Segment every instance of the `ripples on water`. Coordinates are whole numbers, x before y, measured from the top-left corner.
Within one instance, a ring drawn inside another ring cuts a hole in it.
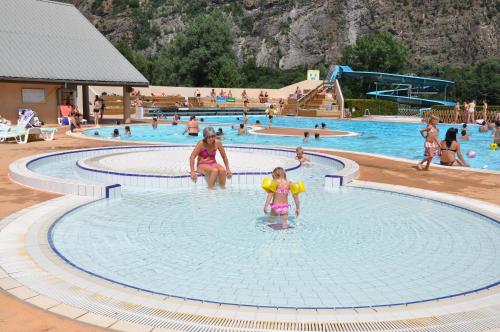
[[[308,147],[319,147],[372,153],[415,160],[421,160],[423,156],[423,140],[418,131],[426,125],[413,123],[381,122],[320,119],[281,117],[275,117],[273,121],[274,126],[309,128],[314,128],[315,124],[322,122],[327,123],[328,129],[358,132],[361,136],[324,138],[317,141],[313,138],[305,145],[299,137],[281,137],[250,135],[239,135],[228,127],[221,126],[226,134],[225,144],[246,144],[294,146],[301,145]],[[493,170],[500,170],[500,150],[493,151],[488,148],[491,141],[491,131],[487,133],[478,133],[478,125],[469,125],[472,135],[469,141],[460,141],[464,157],[472,167]],[[181,135],[185,126],[160,125],[156,131],[149,126],[132,126],[132,137],[125,137],[124,140],[134,140],[194,144],[200,139]],[[229,123],[240,123],[235,117],[205,117],[205,121]],[[444,139],[447,128],[461,126],[439,124],[440,139]],[[100,128],[100,132],[103,137],[110,137],[113,128]],[[263,117],[250,117],[249,123],[254,123],[258,118],[263,125],[267,125],[267,119]],[[475,151],[478,155],[474,158],[470,158],[465,155],[469,151]],[[91,136],[96,129],[90,129],[84,133]],[[215,129],[220,126],[214,125]]]
[[[374,305],[416,301],[459,293],[483,287],[500,280],[500,225],[478,215],[442,204],[401,195],[353,188],[340,188],[329,191],[323,189],[324,166],[315,165],[289,174],[289,180],[304,180],[308,191],[300,195],[302,215],[297,218],[290,216],[291,229],[277,231],[269,227],[269,221],[262,211],[266,195],[261,189],[232,187],[226,190],[209,191],[205,189],[161,190],[125,188],[121,199],[101,201],[81,208],[63,218],[55,228],[53,236],[56,248],[74,264],[90,272],[133,286],[165,294],[221,302],[255,305],[305,307],[339,307]]]

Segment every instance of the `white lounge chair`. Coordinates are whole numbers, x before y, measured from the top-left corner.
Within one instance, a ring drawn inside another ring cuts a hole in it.
[[[28,141],[30,135],[37,135],[41,137],[46,141],[53,140],[55,133],[58,130],[55,128],[41,128],[37,127],[27,128],[20,128],[15,126],[10,128],[7,130],[0,130],[0,142],[4,142],[10,139],[14,139],[19,144],[26,144]]]
[[[57,132],[57,128],[52,128],[46,127],[48,128],[40,128],[42,132],[43,139],[46,141],[52,141],[54,138],[55,133]]]

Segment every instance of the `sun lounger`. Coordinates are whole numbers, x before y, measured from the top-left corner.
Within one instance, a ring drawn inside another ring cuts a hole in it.
[[[10,127],[10,130],[0,130],[0,142],[5,142],[10,139],[14,139],[19,144],[26,144],[28,141],[30,135],[36,135],[42,138],[47,141],[54,139],[55,132],[58,131],[54,128],[42,128],[34,127],[25,129],[17,127]]]
[[[0,124],[0,132],[6,131],[11,130],[9,129],[13,126],[5,124]]]
[[[46,141],[52,141],[54,138],[55,133],[57,132],[57,128],[41,128],[43,139]]]
[[[25,129],[23,128],[13,127],[9,130],[5,130],[0,132],[0,140],[1,142],[5,142],[9,140],[10,139],[15,139],[15,141],[19,144],[24,144],[28,142],[29,135],[42,135],[41,129],[39,128],[31,128]]]

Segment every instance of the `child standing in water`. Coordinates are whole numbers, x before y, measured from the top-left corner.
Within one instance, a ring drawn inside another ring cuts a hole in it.
[[[269,207],[271,207],[271,212],[270,221],[272,222],[278,216],[280,216],[281,224],[282,228],[284,229],[288,228],[288,216],[290,205],[288,202],[288,197],[290,190],[291,182],[287,180],[286,173],[282,167],[276,167],[272,173],[273,179],[276,183],[276,190],[268,193],[264,208],[264,213],[269,213]],[[300,214],[300,204],[298,194],[294,194],[293,197],[295,204],[295,214],[298,218]]]
[[[299,161],[301,165],[305,163],[310,162],[309,157],[308,159],[305,155],[304,157],[304,152],[303,148],[299,146],[299,147],[296,148],[296,155],[295,159]]]

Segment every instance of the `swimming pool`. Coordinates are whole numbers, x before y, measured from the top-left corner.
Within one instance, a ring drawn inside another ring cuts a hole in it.
[[[205,189],[183,189],[171,190],[125,188],[121,199],[103,200],[78,208],[59,219],[48,233],[53,249],[71,264],[91,274],[131,287],[155,293],[210,302],[269,307],[321,308],[370,307],[425,301],[470,292],[497,284],[500,279],[500,226],[498,222],[472,212],[429,200],[387,192],[345,187],[326,191],[308,175],[309,170],[305,168],[292,179],[304,179],[309,191],[301,195],[302,215],[298,218],[290,217],[291,230],[272,230],[262,210],[266,194],[262,190],[249,188],[233,188],[211,192]]]
[[[311,148],[325,148],[372,153],[393,157],[405,158],[417,161],[421,160],[423,152],[423,140],[420,136],[419,131],[425,124],[386,122],[356,121],[341,121],[337,120],[287,117],[275,117],[272,125],[286,127],[313,128],[316,123],[325,122],[329,129],[355,132],[361,134],[358,136],[321,138],[320,140],[311,139],[308,143],[303,143],[301,138],[297,137],[268,136],[258,135],[239,135],[228,127],[223,127],[227,139],[225,144],[239,144],[285,146],[295,146],[300,145]],[[474,168],[493,170],[500,170],[500,150],[493,151],[488,148],[491,141],[491,132],[485,133],[479,133],[476,125],[470,125],[472,135],[469,141],[460,141],[462,152],[467,162]],[[199,138],[187,137],[182,135],[185,126],[160,125],[155,131],[150,126],[136,125],[132,127],[132,137],[122,137],[122,140],[195,144]],[[205,117],[205,121],[234,124],[241,122],[237,117]],[[88,129],[83,134],[94,137],[94,132],[98,131],[101,137],[110,137],[113,128]],[[457,126],[439,124],[440,139],[444,138],[445,133],[448,128]],[[263,117],[250,117],[250,123],[254,123],[258,118],[264,126],[268,120]],[[477,154],[475,158],[470,158],[465,155],[469,151],[475,151]]]
[[[24,158],[18,161],[29,171],[26,175],[39,174],[42,180],[66,179],[69,186],[78,186],[78,191],[67,191],[75,195],[93,195],[79,189],[89,181],[99,184],[122,184],[122,194],[94,201],[69,196],[57,199],[57,213],[50,212],[43,225],[29,217],[37,226],[38,231],[29,229],[32,238],[40,239],[43,248],[50,247],[51,262],[71,265],[65,278],[80,281],[73,286],[64,286],[65,294],[40,284],[41,293],[77,307],[82,304],[82,290],[88,291],[93,302],[101,308],[101,300],[107,298],[104,311],[116,316],[124,308],[151,316],[141,305],[155,300],[154,311],[161,315],[174,308],[203,314],[204,307],[225,311],[221,318],[242,311],[246,320],[250,312],[270,312],[289,316],[286,321],[298,321],[296,315],[306,315],[311,322],[321,319],[326,322],[324,314],[330,311],[328,322],[337,322],[339,316],[354,315],[349,321],[362,319],[359,313],[365,313],[420,310],[421,306],[407,307],[403,304],[432,301],[425,309],[440,306],[432,317],[441,314],[442,305],[456,306],[455,301],[434,301],[479,292],[481,297],[490,298],[496,291],[500,278],[500,240],[498,209],[458,197],[448,197],[444,194],[356,181],[340,188],[330,185],[324,174],[341,175],[343,170],[356,170],[352,161],[318,154],[309,166],[296,167],[293,152],[279,149],[241,147],[226,145],[235,171],[257,171],[242,181],[232,182],[226,190],[208,191],[202,181],[194,186],[188,178],[166,187],[156,187],[152,181],[138,181],[139,174],[159,176],[168,175],[187,177],[185,161],[192,148],[188,146],[137,145],[67,151]],[[289,166],[288,179],[304,181],[308,190],[301,197],[301,217],[289,217],[292,228],[285,230],[272,228],[262,209],[266,195],[259,187],[262,177],[278,164]],[[111,175],[105,179],[78,172],[78,163],[103,172],[123,172],[122,176]],[[344,308],[374,307],[400,305],[396,308],[380,310],[325,310]],[[423,195],[478,211],[484,215],[444,203],[418,197]],[[463,298],[465,302],[472,301],[476,306],[477,296]],[[278,310],[274,308],[301,308],[314,310]],[[19,238],[17,225],[11,237]],[[29,186],[41,184],[30,178]],[[229,306],[215,306],[210,303],[233,304]],[[95,276],[115,284],[97,281]],[[263,310],[244,306],[273,308]]]

